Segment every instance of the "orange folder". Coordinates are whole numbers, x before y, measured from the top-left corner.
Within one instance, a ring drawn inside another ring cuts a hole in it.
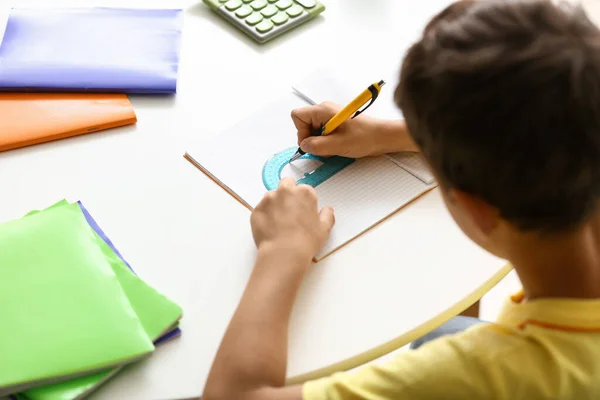
[[[137,119],[132,106],[126,95],[122,94],[66,94],[62,93],[50,94],[26,93],[0,93],[0,151],[4,151],[88,133],[136,123]]]

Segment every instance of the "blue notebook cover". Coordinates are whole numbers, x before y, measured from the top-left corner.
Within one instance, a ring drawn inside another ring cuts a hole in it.
[[[71,8],[55,8],[25,9],[13,8],[10,14],[0,49],[0,91],[45,91],[143,93],[176,93],[182,18],[181,10],[169,9]]]

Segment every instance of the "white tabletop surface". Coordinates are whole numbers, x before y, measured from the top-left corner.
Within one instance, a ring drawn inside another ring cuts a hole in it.
[[[128,368],[97,391],[91,398],[133,400],[192,398],[200,397],[214,354],[251,271],[255,252],[250,232],[248,211],[182,157],[191,144],[213,135],[256,110],[291,87],[303,75],[327,61],[354,59],[356,65],[395,66],[428,19],[448,3],[444,0],[326,0],[327,10],[320,18],[264,46],[257,45],[217,17],[199,1],[126,0],[98,2],[78,0],[51,4],[185,8],[178,93],[172,97],[130,97],[139,119],[137,126],[116,129],[0,154],[0,222],[20,217],[30,210],[44,208],[61,199],[82,201],[139,275],[183,307],[182,337],[160,347],[152,357]],[[303,285],[291,320],[289,378],[315,376],[337,368],[354,366],[409,342],[427,328],[460,311],[507,272],[503,263],[473,246],[450,219],[437,189],[414,202],[388,220],[315,266]],[[41,4],[47,1],[0,2],[0,6]]]

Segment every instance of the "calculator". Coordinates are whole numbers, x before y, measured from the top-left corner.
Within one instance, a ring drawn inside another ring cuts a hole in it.
[[[239,29],[259,43],[263,43],[317,16],[325,10],[325,6],[315,0],[203,0],[212,9]]]

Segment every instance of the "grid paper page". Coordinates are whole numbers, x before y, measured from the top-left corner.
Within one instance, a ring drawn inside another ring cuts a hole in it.
[[[317,256],[318,260],[367,230],[390,215],[415,198],[434,186],[424,183],[392,162],[385,156],[359,159],[330,179],[316,187],[321,207],[329,205],[334,206],[336,225],[329,240]]]
[[[404,152],[400,153],[396,153],[387,155],[388,158],[427,184],[431,184],[434,183],[434,177],[425,161],[419,153]]]
[[[255,207],[267,191],[262,181],[262,169],[266,161],[274,154],[296,144],[296,133],[289,113],[293,109],[307,104],[292,93],[271,104],[251,117],[238,123],[207,142],[191,146],[187,153],[199,167],[204,169],[250,208]],[[319,196],[320,206],[329,205],[335,209],[336,223],[329,240],[316,258],[321,259],[376,224],[431,187],[401,168],[385,156],[358,160],[315,188]],[[320,163],[307,160],[294,167],[285,167],[281,174],[298,178]]]

